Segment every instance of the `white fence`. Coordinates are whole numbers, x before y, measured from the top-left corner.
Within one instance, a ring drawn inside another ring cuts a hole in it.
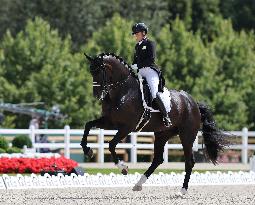
[[[33,126],[30,127],[30,129],[0,129],[0,135],[12,135],[25,134],[29,135],[32,141],[33,148],[54,148],[52,149],[60,148],[64,148],[66,157],[70,159],[70,148],[81,148],[80,143],[70,143],[70,136],[75,135],[83,136],[83,130],[77,129],[71,129],[68,125],[63,129],[37,129]],[[237,144],[229,146],[227,149],[232,149],[241,150],[242,154],[241,157],[242,159],[242,163],[248,164],[248,150],[255,150],[255,145],[248,144],[248,137],[255,137],[255,131],[251,132],[247,128],[243,128],[242,131],[231,131],[230,133],[237,136],[242,138],[242,144]],[[118,143],[117,148],[131,149],[131,162],[136,163],[137,161],[137,149],[153,149],[154,144],[141,144],[137,143],[137,136],[152,136],[155,134],[152,132],[134,132],[130,134],[131,138],[131,143]],[[88,143],[89,147],[98,149],[99,158],[99,162],[102,163],[104,162],[104,149],[109,147],[109,144],[104,142],[104,136],[107,135],[114,136],[117,131],[113,130],[96,129],[90,131],[89,135],[98,136],[98,143]],[[39,134],[52,135],[64,135],[64,143],[35,143],[35,136]],[[182,149],[182,144],[168,144],[168,142],[165,146],[164,157],[164,162],[168,162],[168,149]],[[193,146],[193,150],[196,151],[202,148],[202,144],[198,144],[198,137],[201,137],[201,133],[199,132]]]

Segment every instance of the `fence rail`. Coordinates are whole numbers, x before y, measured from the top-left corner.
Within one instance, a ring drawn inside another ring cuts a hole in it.
[[[83,135],[83,130],[77,129],[70,129],[70,126],[66,125],[63,129],[35,129],[34,125],[27,129],[0,129],[0,135],[7,135],[14,134],[12,135],[22,134],[26,134],[30,136],[32,143],[33,148],[64,148],[65,157],[70,158],[70,149],[75,148],[81,148],[80,143],[71,143],[69,138],[73,135]],[[247,164],[248,162],[248,150],[255,150],[255,144],[248,144],[248,137],[255,137],[255,131],[250,131],[249,132],[247,128],[243,128],[242,131],[230,131],[229,133],[242,138],[242,144],[237,144],[227,147],[227,149],[232,149],[241,150],[241,155],[242,163]],[[137,149],[153,149],[153,144],[140,144],[136,141],[138,136],[154,136],[154,132],[133,132],[130,134],[131,138],[131,143],[119,143],[116,148],[122,148],[131,150],[131,162],[136,163],[137,161]],[[98,136],[98,143],[88,143],[89,147],[98,149],[99,158],[99,162],[102,163],[104,162],[104,149],[109,147],[109,143],[105,143],[104,140],[105,135],[109,135],[114,136],[117,131],[115,130],[109,130],[98,129],[90,131],[89,135]],[[35,136],[39,134],[44,134],[49,135],[54,134],[63,135],[64,137],[64,143],[37,143],[35,140]],[[182,144],[170,144],[166,143],[164,150],[164,162],[168,162],[168,149],[182,149]],[[199,132],[193,145],[193,150],[198,152],[198,149],[202,149],[202,144],[199,144],[199,137],[201,137],[201,132]]]

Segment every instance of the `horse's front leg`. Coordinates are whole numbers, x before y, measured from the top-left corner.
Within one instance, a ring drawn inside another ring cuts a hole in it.
[[[91,158],[93,157],[93,150],[89,147],[87,145],[87,137],[92,127],[103,128],[104,128],[106,123],[105,122],[104,116],[100,118],[92,121],[87,122],[85,126],[84,132],[81,142],[80,146],[81,145],[83,149],[84,155],[86,155]]]
[[[118,130],[118,131],[114,137],[109,143],[109,150],[113,159],[113,161],[115,164],[120,170],[123,175],[127,175],[128,171],[128,166],[126,166],[122,160],[121,162],[117,156],[115,149],[116,149],[116,145],[123,139],[131,132],[130,129],[121,129],[123,130]]]

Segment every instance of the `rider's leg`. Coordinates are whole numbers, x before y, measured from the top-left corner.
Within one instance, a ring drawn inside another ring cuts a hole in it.
[[[144,77],[145,77],[147,81],[150,88],[153,100],[158,104],[160,112],[162,113],[163,117],[164,124],[168,127],[171,126],[171,122],[167,112],[164,104],[159,95],[157,95],[158,91],[159,79],[158,73],[154,70],[149,67],[147,67],[145,68],[139,69],[139,74]]]
[[[159,79],[158,73],[154,70],[148,67],[144,67],[146,68],[139,69],[139,74],[146,79],[147,82],[150,88],[152,97],[154,100],[156,97],[156,95],[158,91]]]
[[[156,96],[155,100],[159,107],[159,109],[163,116],[163,120],[166,127],[172,126],[171,125],[171,121],[169,117],[168,113],[163,102],[163,101],[160,96],[158,92],[157,94],[157,98]]]

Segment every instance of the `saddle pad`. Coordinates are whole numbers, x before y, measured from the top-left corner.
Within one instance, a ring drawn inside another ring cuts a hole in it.
[[[170,112],[171,108],[171,98],[169,90],[165,87],[164,88],[163,93],[161,92],[158,93],[160,96],[165,106],[167,112]]]
[[[145,81],[140,79],[142,78],[138,79],[140,86],[140,90],[142,94],[143,105],[145,109],[149,109],[152,112],[159,112],[159,110],[156,110],[151,107],[150,102],[152,100],[150,94],[150,89],[148,85],[146,86],[143,85],[143,81]],[[165,106],[167,112],[170,112],[171,108],[171,104],[170,99],[171,101],[170,91],[165,87],[164,86],[163,93],[159,92],[160,97],[162,100]]]

